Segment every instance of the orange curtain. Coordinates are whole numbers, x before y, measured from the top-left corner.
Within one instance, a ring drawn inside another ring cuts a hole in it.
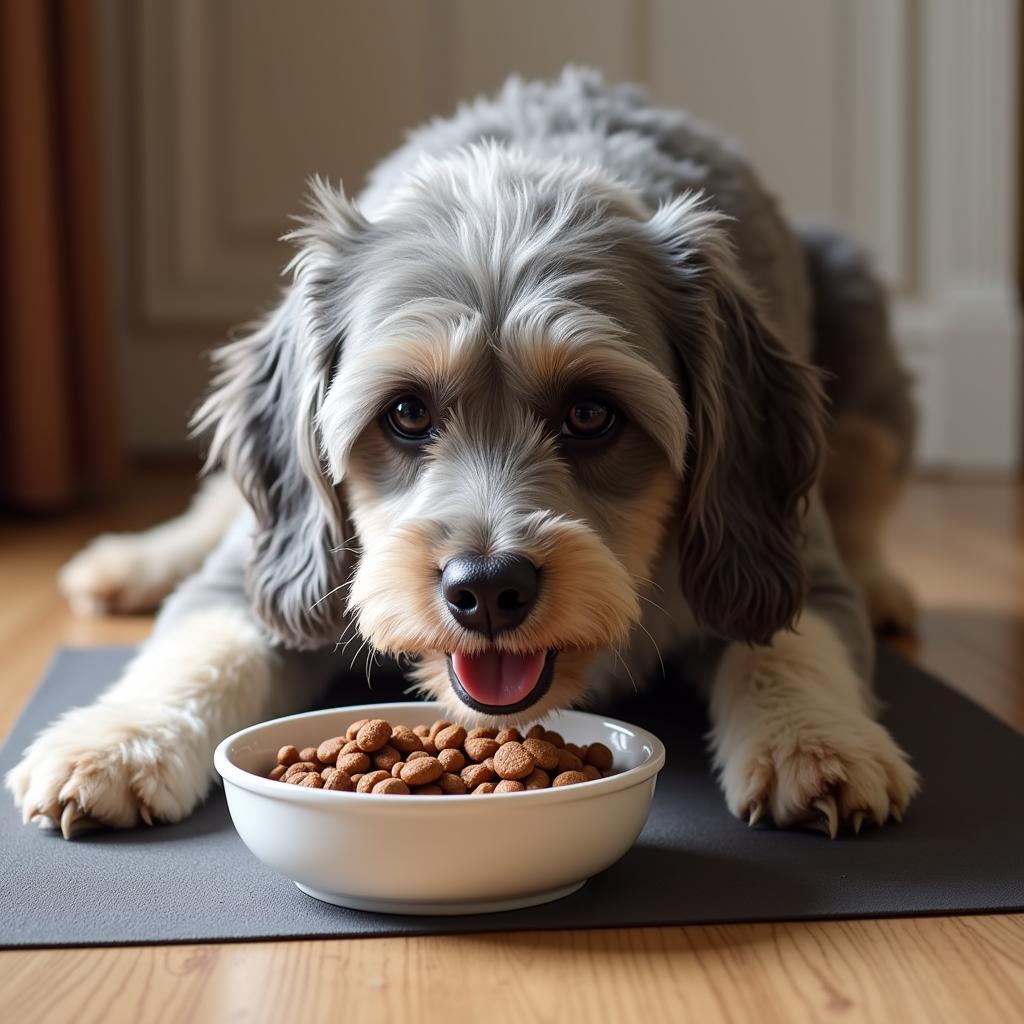
[[[118,427],[114,353],[110,329],[101,202],[101,135],[93,4],[87,0],[0,0],[0,377],[0,504],[23,511],[54,511],[119,480],[123,463]]]

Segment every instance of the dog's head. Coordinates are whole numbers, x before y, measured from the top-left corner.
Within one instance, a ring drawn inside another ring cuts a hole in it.
[[[721,219],[691,195],[650,213],[633,193],[596,169],[562,161],[538,162],[489,146],[425,164],[371,224],[343,196],[316,182],[310,215],[297,232],[293,287],[276,313],[250,336],[221,351],[219,379],[197,422],[214,429],[211,457],[226,464],[252,505],[258,523],[248,575],[254,609],[271,633],[289,647],[314,647],[339,641],[347,614],[374,650],[415,657],[419,682],[465,720],[524,720],[580,699],[595,655],[622,645],[641,616],[640,599],[659,552],[678,552],[680,585],[699,624],[721,637],[762,644],[793,620],[805,590],[799,555],[799,503],[814,479],[820,442],[820,397],[813,370],[791,357],[764,322],[739,271]]]

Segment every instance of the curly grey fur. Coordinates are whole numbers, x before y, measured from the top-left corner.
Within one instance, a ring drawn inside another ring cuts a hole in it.
[[[225,464],[253,506],[258,525],[247,580],[254,608],[271,633],[288,647],[317,647],[335,640],[343,628],[343,604],[322,599],[349,579],[354,543],[343,499],[349,451],[406,379],[387,373],[405,339],[440,332],[499,350],[502,337],[540,330],[569,347],[599,340],[634,356],[635,371],[623,383],[651,397],[637,420],[683,481],[677,535],[665,549],[679,550],[679,586],[700,623],[714,635],[761,644],[793,622],[808,587],[803,532],[814,550],[828,549],[827,530],[820,518],[803,520],[803,500],[814,483],[821,447],[822,409],[817,374],[805,358],[811,346],[809,285],[802,249],[737,147],[681,114],[656,108],[637,89],[605,86],[596,74],[570,69],[553,85],[510,82],[501,93],[421,129],[375,171],[357,207],[316,183],[311,217],[293,237],[300,247],[290,294],[266,324],[219,355],[220,375],[195,424],[212,432],[211,464]],[[866,644],[855,610],[850,643]],[[601,520],[600,498],[593,499],[593,516]]]

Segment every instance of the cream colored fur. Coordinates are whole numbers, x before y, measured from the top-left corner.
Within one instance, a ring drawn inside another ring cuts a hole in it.
[[[231,608],[217,608],[195,614],[147,645],[119,679],[94,704],[67,712],[40,734],[5,780],[25,818],[46,827],[62,821],[66,832],[83,827],[80,810],[112,827],[130,827],[156,820],[175,822],[189,813],[207,792],[213,776],[212,752],[221,739],[247,724],[300,708],[315,695],[299,681],[287,688],[280,686],[278,658],[249,617]]]
[[[136,533],[104,534],[94,539],[61,569],[58,580],[60,588],[77,615],[152,612],[178,584],[197,570],[243,507],[241,494],[225,474],[208,477],[185,513],[151,529]]]
[[[851,821],[857,831],[865,818],[881,826],[890,816],[899,818],[917,788],[917,776],[887,730],[873,719],[873,698],[851,667],[841,643],[824,619],[805,611],[793,632],[779,633],[772,647],[729,646],[712,685],[710,708],[713,725],[710,745],[730,811],[754,823],[768,814],[779,825],[798,824],[813,818],[822,820],[834,837],[840,821]]]

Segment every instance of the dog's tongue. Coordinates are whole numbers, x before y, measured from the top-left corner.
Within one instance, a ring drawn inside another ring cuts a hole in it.
[[[537,685],[545,663],[546,653],[542,651],[528,654],[513,654],[492,649],[482,654],[471,655],[452,653],[452,667],[465,691],[478,703],[496,706],[513,705],[525,699]]]

